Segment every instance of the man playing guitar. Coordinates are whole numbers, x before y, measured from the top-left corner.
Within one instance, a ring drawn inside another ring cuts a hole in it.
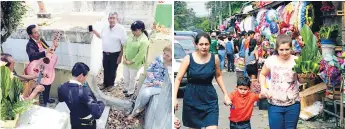
[[[27,32],[30,38],[27,44],[26,49],[27,55],[28,53],[29,61],[31,62],[35,60],[40,60],[38,59],[44,58],[49,54],[53,54],[54,49],[49,48],[48,44],[42,39],[40,38],[40,34],[37,26],[35,25],[29,25],[27,28]],[[47,103],[52,103],[56,102],[52,99],[49,99],[49,95],[51,86],[51,84],[49,85],[43,85],[45,89],[43,92],[43,103],[40,103],[41,106],[47,106]],[[56,40],[53,44],[55,49],[58,45],[57,43]]]

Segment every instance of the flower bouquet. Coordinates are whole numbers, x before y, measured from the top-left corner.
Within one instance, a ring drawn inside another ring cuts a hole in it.
[[[323,15],[328,15],[330,12],[332,14],[333,11],[334,13],[335,7],[332,3],[332,1],[323,1],[322,3],[322,7],[320,9],[321,12],[323,12]]]
[[[326,55],[320,63],[320,74],[319,74],[321,78],[325,83],[329,84],[334,87],[340,85],[341,79],[341,70],[344,69],[344,64],[345,66],[344,59],[337,57],[333,55]],[[338,54],[336,55],[340,55],[342,54]]]
[[[316,79],[320,67],[319,62],[322,60],[321,55],[316,44],[317,42],[317,40],[315,36],[312,32],[309,27],[305,25],[301,30],[301,34],[305,45],[302,49],[301,55],[296,59],[295,60],[295,66],[293,67],[293,71],[295,71],[297,73],[298,77],[300,83],[304,83],[309,82],[315,79]]]

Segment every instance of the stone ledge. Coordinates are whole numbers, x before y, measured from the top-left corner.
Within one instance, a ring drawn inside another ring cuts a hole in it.
[[[61,36],[60,42],[78,43],[85,44],[91,44],[92,38],[93,38],[93,34],[92,34],[85,30],[86,31],[80,30],[75,31],[73,30],[69,30],[65,31],[57,29],[41,29],[40,31],[41,37],[47,41],[53,41],[53,37],[56,32],[56,31],[60,32]],[[10,38],[17,39],[29,39],[29,37],[26,31],[26,29],[18,29],[17,31],[11,34]]]

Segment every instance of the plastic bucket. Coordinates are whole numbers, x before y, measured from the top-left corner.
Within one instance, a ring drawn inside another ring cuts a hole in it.
[[[322,56],[324,57],[328,54],[334,55],[335,53],[335,45],[333,44],[323,44],[321,45],[322,51]]]
[[[335,42],[331,39],[321,39],[320,43],[323,44],[335,44]]]

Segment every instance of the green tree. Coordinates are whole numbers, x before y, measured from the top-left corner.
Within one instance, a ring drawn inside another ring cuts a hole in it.
[[[187,6],[187,3],[184,1],[175,1],[174,4],[174,30],[182,30],[182,28],[186,28],[188,26],[186,25],[188,12]]]
[[[211,29],[210,22],[209,24],[209,19],[206,17],[201,17],[203,18],[198,18],[198,20],[196,21],[198,21],[196,25],[196,28],[203,30],[205,32],[209,32]]]
[[[28,9],[27,8],[24,1],[1,1],[1,44],[7,40],[7,39],[11,34],[11,33],[15,32],[18,26],[21,25],[21,21]]]
[[[240,13],[243,3],[245,3],[245,1],[210,1],[206,3],[206,8],[209,9],[210,9],[210,20],[211,18],[210,24],[212,24],[212,26],[215,26],[219,24],[219,16],[221,20],[225,20],[224,19],[237,13]]]

